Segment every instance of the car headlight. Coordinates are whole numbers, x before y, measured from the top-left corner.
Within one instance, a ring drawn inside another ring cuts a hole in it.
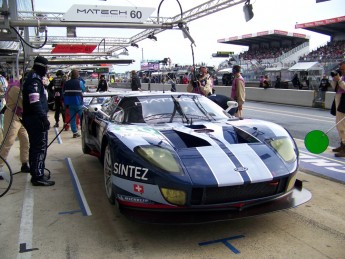
[[[296,154],[294,150],[294,146],[292,140],[287,137],[279,137],[281,138],[274,139],[270,141],[270,144],[277,152],[286,162],[291,162],[296,160]]]
[[[182,169],[180,165],[172,152],[166,149],[160,147],[154,146],[140,146],[136,148],[136,151],[141,157],[154,166],[171,173],[182,175]]]
[[[180,190],[171,189],[165,188],[160,188],[161,192],[163,196],[168,202],[172,204],[181,206],[185,205],[186,201],[186,194],[184,191]]]

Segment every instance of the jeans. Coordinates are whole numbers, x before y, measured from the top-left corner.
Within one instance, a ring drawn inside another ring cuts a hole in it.
[[[70,119],[71,117],[70,123],[71,129],[73,133],[77,133],[78,132],[76,122],[76,114],[78,114],[81,122],[82,118],[82,114],[83,106],[71,105],[69,105]]]

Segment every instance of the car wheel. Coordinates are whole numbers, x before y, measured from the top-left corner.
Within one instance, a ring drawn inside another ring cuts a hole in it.
[[[115,194],[113,189],[112,178],[113,165],[111,157],[111,152],[108,144],[105,149],[104,156],[104,164],[103,166],[104,170],[104,174],[105,188],[106,194],[108,199],[111,204],[115,204]]]

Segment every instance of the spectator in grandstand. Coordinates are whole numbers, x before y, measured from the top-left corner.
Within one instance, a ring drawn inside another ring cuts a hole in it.
[[[101,75],[100,78],[97,89],[96,91],[99,92],[103,92],[108,91],[108,86],[107,82],[105,78],[105,75]]]
[[[245,102],[245,82],[240,72],[241,72],[241,67],[238,65],[234,65],[232,69],[232,73],[234,76],[234,80],[232,81],[231,98],[237,102],[238,104],[238,109],[236,113],[235,114],[236,117],[243,118],[243,105]]]
[[[141,91],[141,85],[140,80],[135,70],[132,70],[131,73],[131,87],[132,91],[139,91],[137,90]]]
[[[320,82],[319,88],[320,96],[320,100],[323,101],[325,100],[325,94],[328,89],[331,85],[327,76],[328,75],[323,75],[323,77]]]
[[[345,61],[340,63],[339,70],[331,72],[332,79],[331,84],[332,88],[336,91],[334,102],[334,110],[336,118],[336,127],[338,131],[340,140],[340,146],[332,150],[335,154],[336,157],[345,157],[345,101]]]

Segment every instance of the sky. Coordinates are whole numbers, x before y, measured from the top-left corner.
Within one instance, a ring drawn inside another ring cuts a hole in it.
[[[225,58],[213,58],[211,54],[220,51],[233,51],[237,54],[246,50],[244,46],[216,43],[220,39],[267,30],[282,30],[310,35],[310,51],[324,45],[330,40],[328,36],[301,29],[295,29],[295,24],[315,21],[343,16],[345,15],[345,0],[334,0],[318,3],[314,0],[250,0],[253,6],[254,18],[246,23],[243,12],[243,3],[193,21],[188,24],[190,34],[196,43],[193,48],[195,64],[203,62],[211,66],[219,64]],[[174,64],[185,65],[193,64],[193,58],[191,46],[189,39],[184,38],[180,30],[167,30],[156,35],[157,41],[146,39],[138,43],[139,48],[128,47],[129,56],[119,56],[136,60],[133,64],[126,66],[115,66],[115,72],[125,72],[133,69],[140,70],[140,60],[161,60],[169,57]],[[35,11],[58,12],[66,12],[74,4],[143,7],[152,7],[156,9],[152,15],[157,17],[157,10],[161,0],[62,0],[55,1],[39,0],[34,0]],[[77,36],[122,37],[129,38],[137,34],[141,30],[127,29],[93,29],[77,28]],[[180,9],[177,0],[164,0],[161,6],[160,13],[161,17],[173,17],[180,13]],[[179,0],[183,12],[207,1],[201,0]],[[48,28],[48,36],[66,36],[66,29],[56,28]]]

